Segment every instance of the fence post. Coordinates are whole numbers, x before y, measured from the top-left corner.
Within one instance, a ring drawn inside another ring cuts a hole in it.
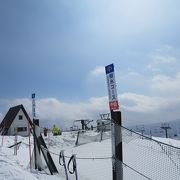
[[[29,153],[30,163],[29,161],[30,166],[30,170],[32,170],[32,163],[31,150],[31,134],[30,123],[30,119],[28,119],[28,132],[29,146]]]
[[[35,169],[39,169],[37,170],[41,171],[40,162],[40,150],[38,146],[38,143],[36,137],[39,137],[40,135],[39,120],[40,119],[33,119],[33,128],[34,142],[34,153],[35,165]]]
[[[121,118],[121,112],[119,111],[111,111],[112,127],[112,151],[113,155],[112,166],[112,170],[113,180],[123,180],[123,151],[122,142],[122,138],[121,123],[122,125]]]
[[[17,147],[18,149],[17,144],[17,126],[14,130],[15,134],[15,141],[14,145],[15,143],[14,150],[14,155],[17,155]]]
[[[79,138],[80,131],[78,131],[77,136],[77,138],[75,144],[77,147]]]

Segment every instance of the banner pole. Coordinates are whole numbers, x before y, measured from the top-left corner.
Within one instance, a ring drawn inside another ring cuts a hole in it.
[[[113,152],[112,159],[113,157],[112,164],[112,168],[113,180],[123,180],[123,151],[122,140],[121,121],[121,112],[119,111],[111,111],[112,127],[112,154]]]
[[[112,172],[113,180],[123,180],[123,154],[122,139],[121,124],[122,126],[121,117],[121,113],[119,110],[118,96],[117,93],[115,77],[114,68],[114,64],[111,64],[105,67],[108,91],[109,103],[109,107],[111,114],[111,124],[112,142]]]

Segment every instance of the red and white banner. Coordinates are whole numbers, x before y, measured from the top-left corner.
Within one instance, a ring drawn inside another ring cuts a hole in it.
[[[112,64],[109,65],[105,67],[107,81],[108,91],[109,99],[109,103],[110,111],[114,110],[118,110],[119,109],[118,96],[117,97],[116,82],[115,80],[114,65]]]

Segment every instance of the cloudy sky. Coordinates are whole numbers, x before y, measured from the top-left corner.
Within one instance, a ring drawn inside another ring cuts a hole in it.
[[[123,124],[127,125],[141,123],[145,124],[153,122],[163,122],[180,118],[180,40],[179,36],[180,28],[180,14],[179,10],[180,4],[180,0],[110,0],[79,0],[75,1],[69,0],[0,0],[0,119],[2,119],[9,108],[14,105],[23,104],[30,115],[31,113],[31,93],[36,92],[36,105],[37,116],[43,121],[48,120],[49,122],[56,120],[64,124],[72,123],[74,119],[88,118],[93,119],[97,119],[100,113],[104,113],[108,112],[107,88],[104,67],[109,64],[114,63],[120,106],[123,118]]]

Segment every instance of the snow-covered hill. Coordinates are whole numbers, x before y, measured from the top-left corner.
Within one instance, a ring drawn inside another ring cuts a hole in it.
[[[66,157],[66,163],[68,162],[69,158],[72,154],[76,154],[77,158],[77,166],[78,176],[79,180],[111,180],[112,178],[111,141],[109,138],[101,142],[94,142],[75,147],[76,132],[65,132],[60,136],[54,136],[44,137],[46,143],[52,156],[58,170],[59,174],[53,176],[48,174],[48,170],[43,171],[39,172],[34,170],[30,170],[29,165],[29,153],[28,138],[18,136],[18,141],[22,141],[16,156],[14,154],[14,148],[7,148],[14,143],[14,137],[3,136],[5,138],[0,137],[1,148],[0,149],[0,180],[60,180],[66,180],[64,169],[63,167],[59,165],[59,153],[61,150],[65,150],[64,153]],[[130,165],[134,164],[136,168],[143,170],[143,172],[148,172],[147,175],[152,174],[157,171],[157,167],[161,169],[162,164],[165,164],[167,167],[167,171],[170,167],[174,165],[167,155],[162,153],[162,150],[160,146],[153,143],[146,139],[130,139],[126,138],[124,145],[124,159],[126,164]],[[124,180],[145,180],[146,178],[136,173],[131,169],[124,166]],[[155,138],[158,140],[180,147],[180,142],[171,139]],[[175,172],[176,173],[173,177],[168,177],[168,173],[171,176],[169,172],[164,172],[165,176],[164,176],[163,180],[168,179],[172,179],[176,180],[180,179],[180,175]],[[143,158],[145,163],[153,161],[158,163],[152,167],[150,162],[148,168],[141,162]],[[69,180],[75,180],[75,176],[69,174]],[[33,149],[33,139],[31,136],[31,149]],[[141,159],[138,160],[137,153],[142,155]],[[148,151],[152,152],[148,155]],[[159,177],[161,177],[161,173],[159,173]],[[165,161],[160,163],[159,161]],[[3,140],[3,146],[2,143],[2,138]],[[143,149],[148,149],[146,151]],[[154,175],[157,177],[157,174]],[[179,162],[179,158],[177,161]]]
[[[142,125],[130,126],[129,128],[134,130],[135,131],[142,132],[142,129],[144,134],[149,135],[151,134],[152,136],[159,137],[166,137],[165,131],[161,128],[162,124],[165,124],[163,123],[165,122],[160,122],[160,123],[144,124],[145,125],[140,124]],[[172,129],[168,129],[168,137],[170,137],[172,139],[176,139],[180,140],[180,119],[176,119],[178,120],[173,120],[165,123],[167,125]]]

